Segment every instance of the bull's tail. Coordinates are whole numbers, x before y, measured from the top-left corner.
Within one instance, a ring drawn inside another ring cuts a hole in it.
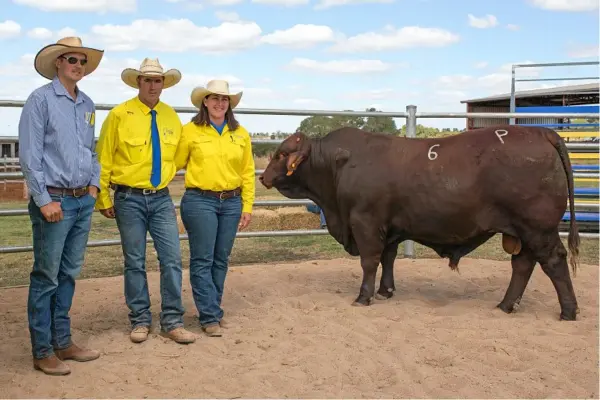
[[[555,131],[548,129],[547,136],[550,141],[556,149],[561,159],[564,170],[567,176],[570,219],[570,224],[568,238],[568,246],[570,255],[569,262],[572,268],[574,277],[576,275],[579,253],[580,237],[575,215],[574,194],[574,181],[572,168],[568,152],[568,150],[564,141]]]

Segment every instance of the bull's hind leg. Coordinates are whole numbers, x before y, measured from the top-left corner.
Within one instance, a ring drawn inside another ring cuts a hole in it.
[[[512,268],[512,274],[511,279],[503,300],[497,307],[507,313],[511,313],[517,310],[524,292],[534,269],[536,262],[534,257],[530,250],[525,248],[517,255],[513,255],[511,260]]]
[[[381,257],[382,273],[380,281],[380,286],[375,298],[379,300],[385,300],[392,297],[396,289],[394,279],[394,264],[398,250],[398,243],[393,243],[386,246]]]
[[[567,260],[567,252],[559,236],[558,231],[546,240],[535,255],[546,275],[550,278],[557,293],[561,309],[560,319],[574,321],[579,310],[570,275]]]

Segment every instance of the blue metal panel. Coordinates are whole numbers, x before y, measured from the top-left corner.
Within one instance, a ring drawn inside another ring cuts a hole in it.
[[[600,165],[572,165],[573,172],[574,171],[580,172],[583,171],[599,171],[600,169]]]
[[[579,106],[542,106],[520,107],[515,107],[515,112],[520,113],[585,113],[600,113],[600,106],[596,105],[583,105]]]
[[[528,124],[520,123],[517,125],[524,126],[528,126],[549,127],[599,127],[600,125],[600,124],[596,123],[573,123],[571,124],[567,123],[563,123],[541,124]]]
[[[575,215],[575,220],[579,222],[600,222],[600,214],[598,213],[594,213],[576,212]],[[570,213],[566,212],[563,217],[563,221],[570,221]]]
[[[600,189],[599,188],[583,187],[576,187],[574,190],[574,195],[576,196],[589,197],[593,197],[598,198],[600,193]]]

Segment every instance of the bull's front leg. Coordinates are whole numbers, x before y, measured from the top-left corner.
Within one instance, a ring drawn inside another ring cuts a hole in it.
[[[363,278],[358,297],[354,300],[353,306],[367,306],[372,303],[375,291],[375,283],[377,270],[379,263],[379,257],[375,255],[369,256],[361,256],[361,264],[363,271]]]
[[[352,220],[352,227],[353,235],[356,241],[360,255],[361,265],[363,272],[363,277],[358,296],[353,303],[354,306],[367,306],[372,303],[375,293],[375,287],[376,275],[384,247],[383,241],[378,230],[367,221],[363,221],[359,218]]]

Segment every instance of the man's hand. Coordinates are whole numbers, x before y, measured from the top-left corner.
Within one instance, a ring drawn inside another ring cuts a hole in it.
[[[55,202],[53,201],[41,207],[40,206],[40,210],[45,219],[49,222],[60,222],[63,218],[63,214],[60,202]]]
[[[95,186],[90,186],[92,185],[88,186],[88,193],[95,199],[97,199],[98,188]]]
[[[246,212],[243,212],[240,219],[239,226],[238,226],[240,231],[246,228],[249,224],[251,220],[251,214]]]
[[[103,209],[99,210],[99,211],[104,217],[109,218],[115,218],[115,212],[114,207],[109,207],[111,208]]]

